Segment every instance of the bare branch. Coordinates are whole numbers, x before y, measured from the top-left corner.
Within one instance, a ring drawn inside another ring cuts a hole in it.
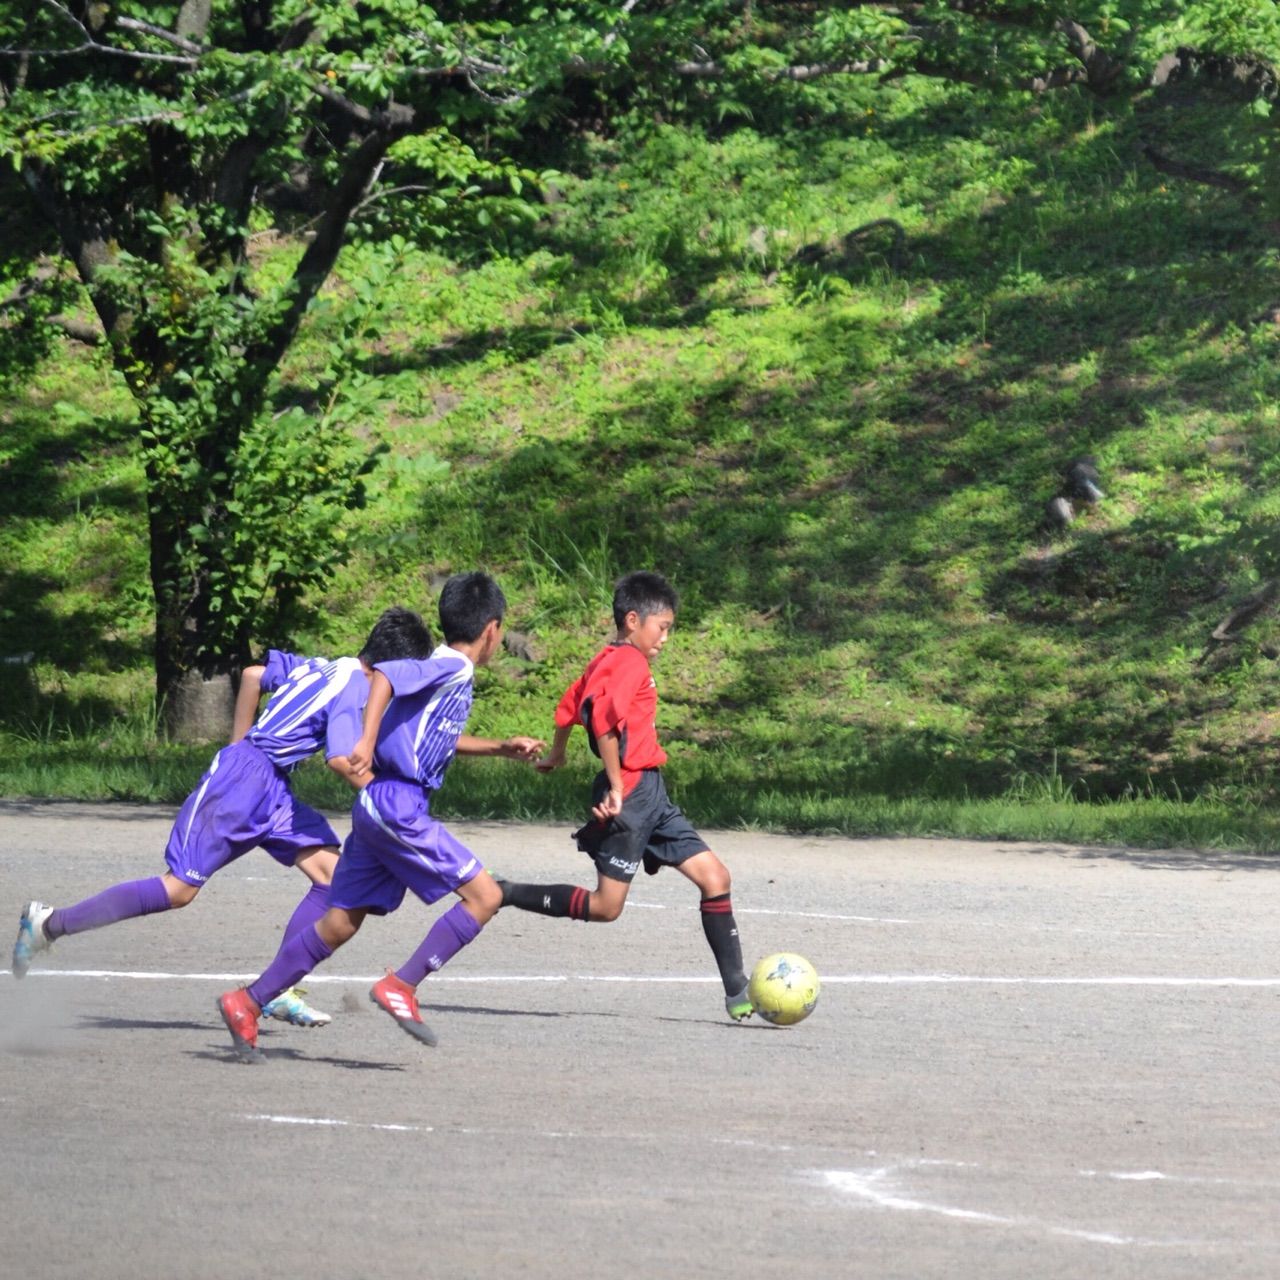
[[[148,61],[187,66],[194,66],[198,60],[193,57],[124,49],[98,41],[90,30],[64,5],[57,0],[41,0],[45,7],[51,9],[65,22],[71,25],[82,38],[82,43],[78,46],[55,49],[28,49],[6,48],[0,49],[0,56],[16,57],[64,57],[95,53],[135,60]],[[117,25],[125,25],[126,20],[122,19]]]
[[[793,66],[761,70],[761,75],[767,80],[783,80],[804,81],[834,74],[878,74],[890,70],[893,64],[885,60],[876,59],[867,61]],[[723,65],[714,61],[683,61],[675,63],[672,70],[678,75],[696,78],[715,78],[725,74]]]
[[[93,36],[80,20],[75,17],[66,6],[55,0],[41,0],[46,8],[50,8],[66,22],[73,26],[87,42],[93,43]]]
[[[206,51],[201,45],[159,26],[126,16],[120,16],[115,19],[115,26],[122,29],[152,36],[163,41],[197,58]]]
[[[363,199],[356,205],[352,212],[354,213],[369,205],[398,194],[412,194],[429,192],[437,189],[431,186],[420,184],[410,184],[387,188],[377,191]]]
[[[101,54],[130,60],[154,62],[190,67],[198,65],[198,58],[125,49],[91,40],[78,46],[59,48],[20,48],[8,47],[0,48],[0,56],[22,58],[54,58],[80,56],[88,54]]]

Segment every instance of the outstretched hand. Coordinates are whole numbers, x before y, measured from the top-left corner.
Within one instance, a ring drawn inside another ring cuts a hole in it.
[[[563,766],[566,762],[566,754],[562,751],[557,751],[553,749],[534,762],[535,769],[541,773],[548,773]]]
[[[526,761],[532,761],[547,748],[544,740],[525,736],[513,736],[502,741],[500,748],[500,754],[508,758]]]

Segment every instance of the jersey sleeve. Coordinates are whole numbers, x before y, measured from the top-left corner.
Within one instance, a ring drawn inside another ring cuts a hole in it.
[[[269,649],[263,663],[264,671],[260,684],[261,692],[270,694],[280,687],[297,668],[309,660],[293,653],[276,649]]]
[[[325,750],[325,760],[348,756],[361,736],[363,727],[363,711],[368,698],[369,684],[368,678],[361,668],[352,672],[346,684],[333,700],[326,727]]]
[[[580,677],[571,684],[562,696],[557,706],[554,717],[554,722],[557,728],[566,728],[577,724],[580,706],[585,679],[585,675]]]
[[[606,677],[596,682],[590,682],[584,692],[584,701],[590,700],[590,729],[594,738],[609,732],[619,732],[625,726],[628,714],[637,694],[652,678],[648,662],[639,651],[629,646],[621,647]]]
[[[383,674],[391,685],[394,697],[404,696],[443,682],[463,668],[467,661],[464,657],[451,655],[424,659],[410,659],[390,660],[375,664],[375,669]]]

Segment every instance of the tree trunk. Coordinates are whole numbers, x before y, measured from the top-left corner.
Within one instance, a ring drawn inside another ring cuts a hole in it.
[[[167,737],[173,741],[183,743],[226,742],[231,734],[235,697],[230,674],[219,674],[207,679],[197,670],[190,670],[181,676],[171,687],[163,703],[162,721]]]

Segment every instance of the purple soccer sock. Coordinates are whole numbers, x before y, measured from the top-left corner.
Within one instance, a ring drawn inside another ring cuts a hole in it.
[[[302,930],[317,923],[328,909],[329,891],[328,885],[312,884],[308,892],[297,906],[285,927],[284,937],[286,941]]]
[[[332,951],[319,936],[314,927],[301,930],[284,941],[270,965],[246,991],[260,1008],[296,984],[319,964],[331,955]]]
[[[69,907],[54,910],[45,923],[45,931],[50,940],[99,928],[127,919],[169,910],[171,906],[162,877],[150,878],[120,883]]]
[[[482,927],[468,911],[463,903],[459,902],[435,921],[423,942],[407,962],[396,972],[396,976],[409,985],[416,987],[429,973],[440,969],[460,950],[478,936]]]

